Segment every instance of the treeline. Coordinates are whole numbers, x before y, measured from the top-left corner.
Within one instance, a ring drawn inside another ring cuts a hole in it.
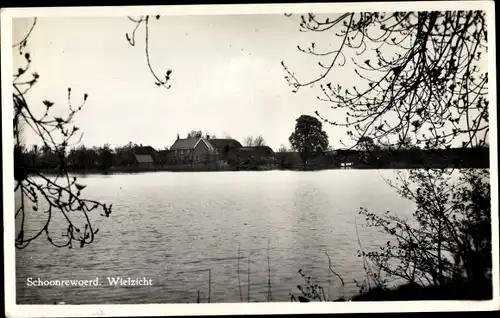
[[[303,153],[291,151],[280,151],[276,153],[277,163],[281,169],[306,168],[323,169],[335,167],[340,167],[348,165],[352,168],[384,169],[399,168],[403,169],[428,167],[441,168],[449,168],[453,167],[464,168],[489,168],[489,148],[485,147],[481,148],[461,148],[439,149],[421,149],[417,147],[413,147],[406,149],[399,149],[375,147],[374,149],[341,149],[323,152],[319,151],[312,153]]]
[[[70,149],[63,153],[54,150],[46,146],[41,146],[35,145],[29,148],[24,146],[21,150],[22,155],[21,162],[15,162],[18,164],[22,164],[24,167],[43,170],[51,170],[60,168],[64,164],[68,170],[108,170],[111,166],[120,167],[129,167],[137,164],[135,154],[152,154],[156,152],[152,147],[146,147],[130,142],[124,146],[112,148],[108,143],[101,146],[87,147],[83,145]]]
[[[362,167],[382,168],[403,167],[409,168],[420,167],[433,167],[440,168],[444,167],[479,168],[485,168],[489,167],[489,148],[485,147],[477,148],[460,148],[438,149],[421,149],[417,147],[412,147],[407,149],[378,148],[367,151],[360,151],[338,150],[336,158],[336,162],[351,162],[353,166]]]
[[[268,147],[255,147],[249,151],[239,151],[222,154],[219,159],[226,159],[227,164],[232,167],[241,168],[248,166],[256,168],[275,164],[277,169],[326,169],[339,168],[347,164],[352,168],[371,168],[375,169],[394,168],[415,168],[426,167],[445,168],[449,167],[472,168],[489,168],[489,147],[473,148],[459,148],[426,150],[415,147],[404,149],[397,149],[377,147],[370,147],[350,150],[342,149],[309,153],[303,153],[295,151],[279,151],[275,153]],[[143,146],[130,142],[123,146],[112,148],[108,143],[101,146],[87,147],[83,145],[70,149],[62,153],[45,146],[22,147],[20,156],[16,156],[15,164],[29,169],[44,170],[56,170],[63,167],[70,171],[106,171],[112,168],[121,168],[147,170],[175,165],[184,165],[173,161],[167,149],[157,150],[149,146]],[[151,155],[152,162],[138,162],[136,155]]]

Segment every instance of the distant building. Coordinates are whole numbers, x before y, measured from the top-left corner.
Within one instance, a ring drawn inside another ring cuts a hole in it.
[[[189,138],[182,139],[178,137],[178,138],[170,148],[169,158],[172,163],[177,164],[187,164],[206,163],[210,161],[210,157],[215,153],[215,149],[206,139],[201,137]]]
[[[143,169],[152,169],[156,166],[155,165],[154,161],[151,155],[145,154],[135,154],[135,158],[137,163],[137,167]]]
[[[232,157],[235,157],[235,151],[242,147],[241,143],[234,139],[227,138],[225,139],[210,139],[208,140],[215,150],[214,161],[221,163],[228,163]]]
[[[139,146],[137,146],[132,148],[135,154],[148,154],[152,156],[154,156],[157,152],[153,147],[149,146],[142,146],[142,144]]]
[[[244,165],[269,165],[277,163],[277,158],[273,150],[268,146],[256,146],[252,147],[242,147],[237,150],[237,154],[239,158],[240,163]]]
[[[156,163],[157,164],[161,166],[165,165],[170,163],[170,150],[164,149],[166,150],[162,150],[158,151]]]
[[[313,165],[336,165],[336,160],[337,152],[333,150],[329,151],[319,151],[315,152],[310,155],[310,159],[308,159],[307,163]]]
[[[144,148],[141,144],[141,146],[132,148],[132,151],[134,155],[136,163],[138,168],[143,169],[153,169],[155,166],[155,159],[157,156],[157,152],[154,148],[150,146],[145,146]]]

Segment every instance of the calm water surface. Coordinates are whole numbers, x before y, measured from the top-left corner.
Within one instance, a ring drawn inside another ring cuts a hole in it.
[[[413,204],[401,198],[385,182],[382,177],[394,177],[394,171],[343,170],[313,172],[272,171],[260,172],[154,173],[81,176],[80,183],[88,186],[83,192],[85,197],[114,204],[110,218],[104,218],[93,212],[93,225],[99,229],[95,242],[83,248],[55,248],[43,238],[32,243],[25,250],[16,250],[17,303],[36,304],[64,301],[68,304],[134,303],[177,303],[196,302],[199,290],[201,303],[208,301],[209,269],[211,274],[211,302],[240,302],[240,297],[245,301],[268,301],[268,245],[270,268],[272,301],[288,301],[291,293],[297,294],[297,285],[304,282],[298,272],[299,268],[323,286],[331,298],[356,294],[358,290],[353,280],[363,280],[364,274],[361,260],[355,256],[359,246],[356,235],[355,218],[360,207],[365,207],[374,212],[393,211],[401,215],[411,215]],[[28,277],[46,279],[100,279],[102,287],[30,287],[25,283]],[[365,250],[375,249],[388,239],[374,229],[363,227],[364,219],[358,216],[357,220],[360,239]],[[153,286],[108,286],[106,277],[152,278]],[[328,260],[325,251],[331,256],[333,269],[345,279],[346,286],[341,288],[337,278],[328,271]],[[65,232],[65,223],[55,218],[51,230],[55,237]],[[46,214],[33,212],[29,216],[33,221],[25,226],[34,230]],[[240,247],[239,271],[241,295],[238,280],[238,251]]]

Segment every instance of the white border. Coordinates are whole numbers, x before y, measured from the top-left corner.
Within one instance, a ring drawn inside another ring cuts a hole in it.
[[[345,302],[323,303],[295,303],[179,304],[117,305],[15,305],[15,271],[14,220],[8,211],[14,211],[13,181],[13,162],[12,121],[7,114],[12,110],[11,99],[11,72],[2,72],[3,120],[2,125],[4,210],[5,304],[7,317],[48,317],[63,316],[67,317],[90,316],[197,315],[248,314],[271,314],[276,313],[287,314],[310,313],[346,313],[444,311],[479,311],[499,309],[499,238],[498,189],[497,144],[495,139],[497,135],[496,82],[496,61],[494,1],[424,1],[420,2],[365,3],[266,4],[218,5],[159,6],[44,8],[16,8],[2,9],[0,18],[2,47],[1,64],[3,70],[12,69],[12,18],[39,16],[61,17],[80,16],[94,17],[133,16],[150,14],[171,15],[198,15],[215,14],[219,15],[305,13],[309,12],[322,13],[374,11],[385,12],[389,11],[454,10],[483,10],[487,12],[489,40],[489,61],[490,141],[491,177],[493,274],[494,280],[493,301],[423,301],[401,302]]]

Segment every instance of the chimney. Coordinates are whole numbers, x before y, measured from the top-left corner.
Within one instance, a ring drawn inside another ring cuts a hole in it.
[[[180,135],[178,133],[177,135],[177,140],[181,139],[180,138]]]
[[[210,139],[210,135],[208,134],[206,134],[206,139]]]

